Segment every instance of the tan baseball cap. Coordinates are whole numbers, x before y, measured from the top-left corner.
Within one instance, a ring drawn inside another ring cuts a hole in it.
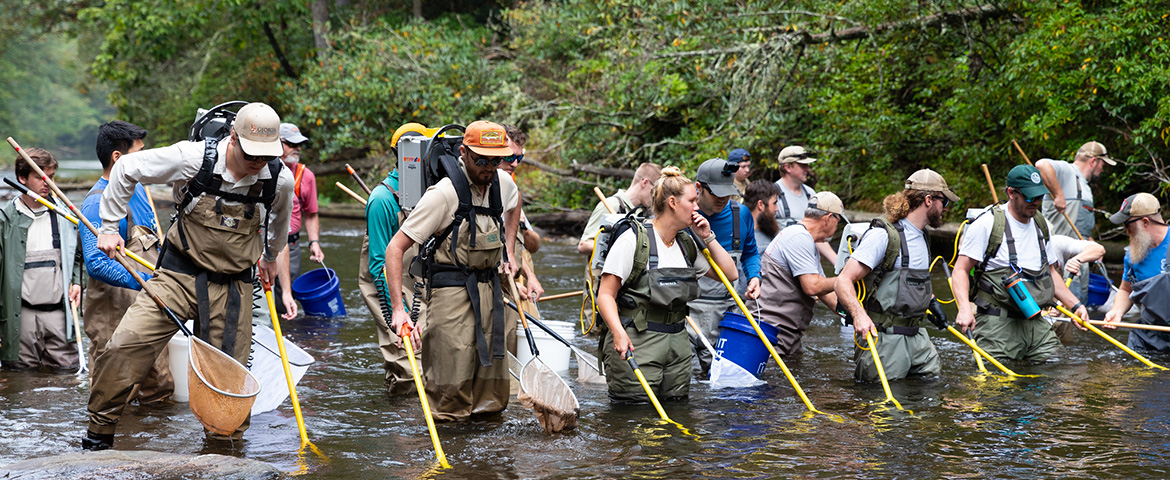
[[[280,117],[271,107],[263,103],[255,102],[246,105],[240,109],[236,116],[232,130],[237,134],[241,147],[246,154],[254,156],[267,156],[274,157],[283,155],[283,150],[280,140]]]
[[[1091,141],[1081,146],[1076,153],[1076,156],[1084,156],[1096,158],[1100,158],[1107,164],[1111,166],[1116,166],[1117,162],[1107,155],[1107,151],[1104,145],[1095,141]]]
[[[507,156],[512,154],[512,150],[508,145],[508,139],[504,127],[496,123],[480,120],[469,124],[464,131],[463,144],[477,154],[487,156]]]
[[[810,197],[807,206],[809,208],[813,208],[837,215],[841,219],[845,221],[843,203],[838,196],[831,192],[823,191],[815,194]]]
[[[930,169],[921,169],[912,174],[906,181],[904,187],[907,190],[913,190],[935,192],[941,192],[952,202],[961,200],[948,186],[944,178],[938,173]]]
[[[811,157],[809,152],[803,146],[789,146],[782,149],[778,157],[779,164],[795,163],[810,164],[816,161],[816,159]]]
[[[1160,203],[1154,195],[1147,193],[1137,193],[1126,198],[1123,202],[1119,211],[1109,217],[1110,221],[1115,224],[1122,224],[1133,218],[1137,218],[1160,213],[1161,209]]]

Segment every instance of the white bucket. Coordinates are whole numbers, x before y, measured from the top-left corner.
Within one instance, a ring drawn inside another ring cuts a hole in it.
[[[559,374],[567,373],[569,369],[569,361],[571,354],[570,348],[535,325],[530,323],[530,328],[542,361],[551,369]],[[575,336],[575,325],[569,322],[553,321],[544,320],[542,323],[571,343]],[[522,325],[518,325],[517,334],[517,358],[521,364],[526,364],[532,357]]]
[[[190,341],[180,330],[173,335],[168,344],[168,357],[170,368],[174,382],[173,400],[176,402],[188,402],[189,398],[188,381],[188,351],[190,347]],[[192,321],[188,321],[186,324],[189,330],[192,326]]]

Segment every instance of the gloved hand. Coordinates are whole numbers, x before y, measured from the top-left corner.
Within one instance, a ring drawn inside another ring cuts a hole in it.
[[[845,309],[838,305],[838,309],[836,313],[841,317],[844,326],[849,326],[853,325],[854,321],[852,315]]]
[[[940,302],[939,302],[935,296],[931,301],[926,314],[926,318],[940,330],[946,330],[948,322],[947,316]]]

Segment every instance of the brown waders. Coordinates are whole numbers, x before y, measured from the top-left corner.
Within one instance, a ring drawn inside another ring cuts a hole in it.
[[[414,392],[413,374],[407,357],[406,350],[397,344],[398,338],[397,334],[391,332],[385,321],[377,288],[373,276],[369,271],[368,237],[364,239],[360,255],[358,284],[363,298],[374,320],[385,373],[385,381],[388,393],[392,395],[408,394]],[[414,280],[405,268],[402,283],[402,300],[407,303],[408,312],[413,307],[421,310],[415,327],[425,332],[425,303],[420,302],[416,305],[411,303],[414,296]],[[404,265],[417,253],[417,244],[404,254]],[[415,362],[421,361],[421,352],[415,351]]]
[[[195,319],[195,334],[247,366],[251,341],[251,310],[240,306],[251,290],[252,265],[261,255],[262,239],[259,231],[265,216],[256,204],[225,204],[223,200],[209,193],[199,197],[193,209],[183,214],[168,232],[166,245],[155,277],[148,282],[164,303],[181,318]],[[88,410],[90,435],[112,435],[134,385],[143,381],[171,337],[178,329],[155,304],[148,295],[139,295],[124,316],[107,344],[106,351],[96,359]],[[251,421],[246,420],[230,438],[239,440]],[[208,438],[224,438],[208,432]]]
[[[802,337],[812,319],[816,299],[804,293],[797,278],[793,276],[769,255],[762,255],[761,261],[762,295],[756,301],[760,309],[760,320],[778,328],[777,341],[777,352],[782,355],[802,354]]]
[[[123,316],[138,295],[139,291],[111,285],[90,277],[87,284],[86,301],[84,305],[84,331],[91,341],[91,348],[87,359],[90,365],[90,371],[93,375],[94,360],[104,352],[107,343],[120,323]],[[130,400],[137,400],[143,404],[155,403],[171,396],[174,390],[174,380],[170,369],[166,346],[155,361],[149,373],[130,397]],[[159,240],[149,228],[131,223],[128,232],[130,240],[126,242],[126,249],[138,255],[151,263],[157,263]]]

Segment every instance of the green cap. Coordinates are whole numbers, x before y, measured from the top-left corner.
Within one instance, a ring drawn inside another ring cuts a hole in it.
[[[1010,170],[1006,182],[1007,186],[1017,189],[1025,196],[1030,198],[1050,193],[1043,183],[1039,172],[1035,167],[1028,165],[1018,165]]]

